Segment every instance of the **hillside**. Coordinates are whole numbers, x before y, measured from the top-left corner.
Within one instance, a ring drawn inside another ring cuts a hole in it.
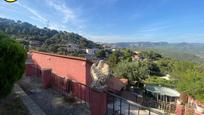
[[[32,49],[42,50],[45,51],[58,53],[69,54],[71,51],[71,53],[76,52],[82,53],[81,49],[90,48],[97,48],[101,46],[77,34],[64,31],[50,30],[52,29],[46,28],[39,28],[31,24],[26,22],[16,21],[8,19],[0,18],[0,32],[6,33],[8,35],[12,37],[17,39],[19,41],[24,44],[25,47]]]
[[[200,43],[176,43],[158,42],[123,42],[119,43],[110,44],[113,45],[115,47],[130,48],[136,50],[156,50],[154,51],[158,52],[167,57],[174,58],[174,59],[190,61],[198,63],[202,62],[203,64],[204,60],[204,44]]]

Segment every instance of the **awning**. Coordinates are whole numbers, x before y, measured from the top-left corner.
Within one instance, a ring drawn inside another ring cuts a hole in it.
[[[180,93],[179,92],[175,90],[170,88],[164,87],[153,85],[146,85],[145,87],[146,91],[148,91],[152,93],[156,93],[160,95],[164,95],[172,97],[180,97]]]

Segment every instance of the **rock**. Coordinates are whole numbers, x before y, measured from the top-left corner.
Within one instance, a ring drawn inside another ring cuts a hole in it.
[[[108,64],[107,64],[102,60],[101,59],[98,63],[94,63],[91,68],[91,70],[90,70],[93,81],[91,84],[91,87],[101,90],[101,89],[105,89],[107,86],[107,80],[110,79],[111,75],[110,74],[110,69]]]

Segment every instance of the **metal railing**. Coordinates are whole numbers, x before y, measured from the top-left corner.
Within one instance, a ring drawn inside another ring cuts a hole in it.
[[[165,115],[168,113],[162,112],[162,111],[147,107],[141,105],[134,102],[121,97],[115,94],[110,92],[106,92],[107,94],[107,105],[106,110],[107,110],[106,114],[109,115],[142,115],[140,114],[145,115]]]
[[[126,99],[113,93],[106,91],[104,92],[107,96],[106,101],[107,99],[106,106],[106,115],[148,115],[165,115],[168,114],[159,110],[143,106],[137,103]],[[97,92],[89,86],[69,79],[66,79],[57,75],[52,73],[51,78],[51,85],[54,89],[58,91],[62,94],[66,96],[70,93],[72,93],[73,96],[79,98],[82,104],[83,103],[89,104],[92,103],[97,103],[93,100],[94,96],[94,92]],[[35,67],[35,72],[34,72],[38,77],[41,76],[41,73],[39,68]]]

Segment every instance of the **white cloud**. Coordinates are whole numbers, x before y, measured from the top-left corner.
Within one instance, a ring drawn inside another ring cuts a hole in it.
[[[76,16],[73,10],[65,5],[65,3],[59,2],[61,3],[55,2],[52,0],[47,0],[48,4],[52,7],[58,12],[62,14],[64,16],[63,19],[64,17],[63,23],[71,22],[75,20],[76,20]]]
[[[157,32],[157,31],[169,28],[171,26],[165,25],[161,26],[157,26],[153,27],[146,27],[142,30],[138,32]]]
[[[96,42],[107,43],[123,42],[127,42],[142,41],[147,41],[147,36],[137,35],[87,35],[87,38]]]
[[[36,19],[44,23],[47,22],[47,19],[39,14],[37,11],[28,6],[24,4],[22,4],[19,2],[17,2],[18,5],[24,8],[30,12],[31,12],[33,16],[36,16],[34,17],[30,16],[34,19]]]
[[[131,36],[117,35],[83,35],[88,37],[87,38],[96,42],[108,43],[119,42],[124,42],[124,39],[128,39],[132,37]]]
[[[151,33],[156,32],[166,29],[167,29],[173,26],[171,25],[170,25],[165,22],[157,22],[159,23],[155,23],[147,25],[146,25],[139,29],[140,30],[135,33],[150,33],[153,32]]]
[[[68,6],[69,5],[62,1],[60,1],[60,2],[56,0],[46,0],[46,1],[50,7],[54,9],[58,14],[62,15],[62,22],[58,23],[60,24],[60,26],[55,24],[51,25],[51,28],[55,28],[59,30],[67,30],[67,28],[69,28],[71,32],[72,31],[77,32],[82,32],[85,27],[86,27],[84,18],[80,18],[81,11],[84,11],[79,8],[74,9]],[[66,24],[67,27],[65,27]]]
[[[50,29],[53,29],[61,31],[68,31],[67,27],[63,25],[56,23],[51,23],[49,26]]]

